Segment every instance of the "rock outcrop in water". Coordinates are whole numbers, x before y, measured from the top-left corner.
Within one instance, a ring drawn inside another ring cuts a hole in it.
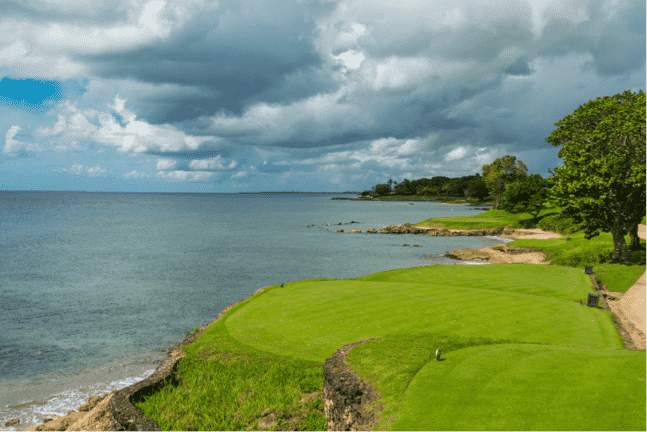
[[[381,228],[379,232],[385,234],[420,234],[432,236],[494,236],[504,234],[512,234],[513,232],[504,227],[493,228],[489,229],[467,230],[453,231],[433,228],[429,229],[425,229],[408,224],[400,225],[402,226],[394,224]]]

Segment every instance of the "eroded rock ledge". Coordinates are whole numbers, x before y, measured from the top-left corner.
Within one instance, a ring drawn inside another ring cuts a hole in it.
[[[505,227],[499,227],[487,229],[468,230],[452,231],[433,228],[422,228],[414,226],[410,224],[405,224],[400,226],[396,224],[394,224],[381,228],[378,232],[385,234],[420,234],[432,236],[492,236],[504,234],[511,234],[515,232]]]
[[[375,337],[345,345],[339,349],[330,357],[323,364],[324,380],[323,392],[324,396],[324,407],[328,431],[355,431],[372,430],[379,422],[378,417],[380,412],[384,410],[385,406],[381,405],[371,408],[372,404],[380,397],[377,391],[369,384],[355,374],[350,366],[346,361],[347,356],[351,349],[361,344],[380,337]]]

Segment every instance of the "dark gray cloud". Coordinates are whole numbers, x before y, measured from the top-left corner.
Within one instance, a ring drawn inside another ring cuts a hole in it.
[[[645,1],[461,1],[441,3],[369,0],[339,1],[148,0],[108,2],[5,1],[0,50],[0,78],[42,80],[60,84],[60,98],[46,106],[47,116],[29,109],[0,104],[0,124],[5,138],[0,161],[7,170],[21,171],[14,160],[69,160],[61,175],[127,179],[172,185],[184,182],[211,182],[215,191],[231,191],[268,185],[284,190],[292,181],[311,189],[362,189],[382,180],[479,173],[482,165],[506,154],[516,155],[535,173],[547,176],[547,168],[562,165],[555,148],[545,141],[558,121],[591,99],[645,88]]]

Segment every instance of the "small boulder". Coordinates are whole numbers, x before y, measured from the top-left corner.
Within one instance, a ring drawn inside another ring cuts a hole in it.
[[[4,423],[5,428],[6,427],[9,427],[20,423],[20,420],[18,419],[12,419],[7,422]]]
[[[357,229],[352,230],[347,231],[345,232],[354,233],[361,233],[361,230]]]
[[[377,230],[373,228],[369,229],[368,229],[364,232],[367,233],[377,233]]]
[[[342,229],[338,229],[337,232],[342,232],[343,234],[344,230]]]
[[[80,406],[79,405],[78,411],[81,412],[86,412],[92,410],[98,403],[102,401],[105,397],[97,396],[91,396],[88,401]]]

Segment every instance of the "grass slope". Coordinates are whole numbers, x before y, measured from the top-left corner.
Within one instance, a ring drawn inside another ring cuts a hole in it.
[[[623,345],[610,313],[578,304],[593,288],[582,266],[506,264],[480,266],[436,266],[388,271],[350,280],[307,280],[270,288],[231,309],[196,341],[185,348],[186,358],[179,362],[177,374],[184,382],[183,388],[170,385],[135,405],[166,430],[269,430],[258,425],[267,407],[279,414],[277,428],[287,425],[304,430],[327,430],[322,400],[323,362],[341,346],[361,339],[382,336],[353,348],[347,360],[358,375],[374,385],[380,396],[378,402],[386,406],[376,430],[645,430],[645,352],[622,351]],[[575,234],[571,243],[560,239],[516,241],[512,244],[550,249],[553,259],[580,263],[592,244]],[[625,283],[616,264],[606,264],[609,288]],[[525,223],[520,215],[508,215],[491,223],[510,225]],[[435,348],[441,348],[444,361],[435,361]],[[461,217],[450,224],[473,224]],[[603,405],[604,416],[590,410]],[[597,263],[594,268],[596,277],[604,264]],[[642,251],[644,272],[644,250],[631,252],[638,257]],[[495,213],[481,219],[493,219],[502,213]]]

